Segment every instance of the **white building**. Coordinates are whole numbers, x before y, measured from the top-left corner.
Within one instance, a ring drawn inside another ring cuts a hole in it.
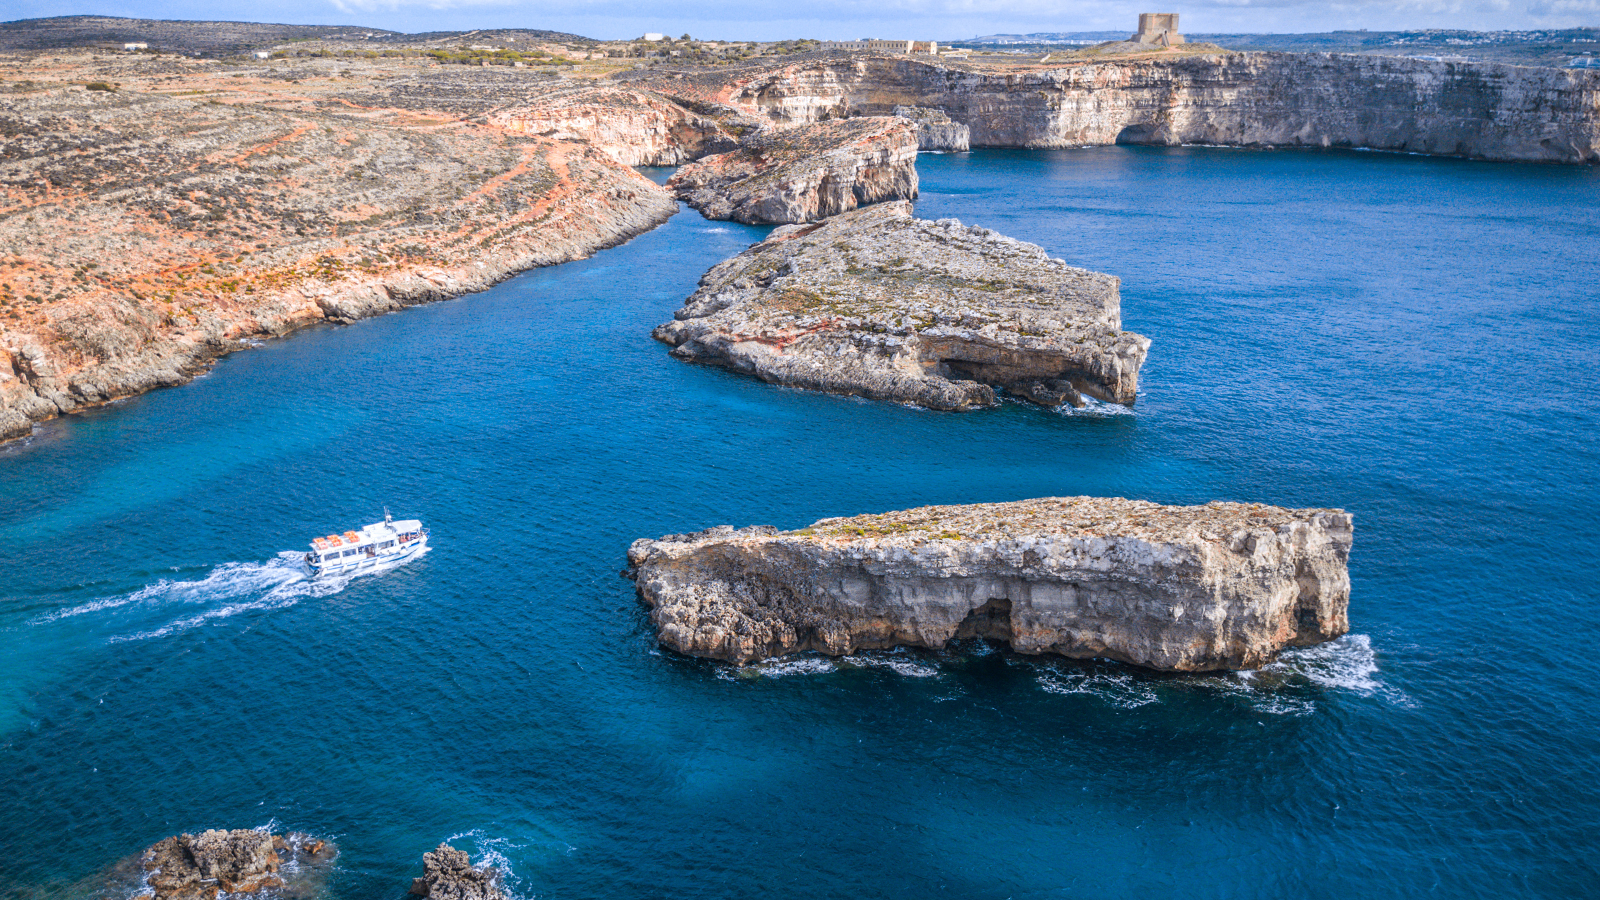
[[[821,50],[865,51],[910,54],[918,53],[937,54],[937,43],[932,41],[922,42],[910,40],[884,40],[867,38],[857,41],[821,41]]]
[[[122,46],[125,51],[132,51],[147,50],[149,47],[148,43],[139,42],[135,43],[126,43]]]
[[[642,38],[643,41],[650,42],[660,42],[665,40],[666,36],[661,33],[645,33]]]

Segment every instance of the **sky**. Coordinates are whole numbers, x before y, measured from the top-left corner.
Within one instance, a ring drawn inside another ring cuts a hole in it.
[[[767,40],[786,38],[853,39],[869,37],[951,40],[996,33],[1117,30],[1133,32],[1139,12],[1179,12],[1184,33],[1248,32],[1312,32],[1345,29],[1396,30],[1430,28],[1505,30],[1600,26],[1600,0],[1185,0],[1174,3],[1163,0],[865,0],[654,0],[340,0],[7,0],[2,17],[12,19],[84,14],[153,18],[261,21],[301,24],[355,24],[406,32],[503,27],[544,28],[604,39],[633,38],[645,32],[688,33],[697,38]]]

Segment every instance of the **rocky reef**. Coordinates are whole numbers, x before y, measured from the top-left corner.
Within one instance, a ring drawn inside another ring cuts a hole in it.
[[[920,151],[968,151],[970,144],[970,129],[965,125],[955,122],[941,110],[902,106],[897,106],[891,111],[894,116],[908,119],[916,123]]]
[[[879,201],[916,198],[918,183],[914,162],[918,147],[917,125],[905,118],[869,117],[818,123],[762,132],[744,141],[738,150],[711,156],[681,168],[667,184],[680,198],[710,219],[732,220],[750,224],[810,223]]]
[[[832,655],[899,646],[941,648],[959,637],[1002,641],[1018,653],[1111,659],[1159,670],[1187,672],[1259,668],[1285,648],[1323,643],[1347,632],[1352,516],[1335,509],[1292,509],[1237,503],[1176,507],[1119,498],[1071,497],[914,510],[822,520],[797,531],[729,527],[635,542],[628,552],[630,571],[664,646],[682,653],[741,663],[809,650]]]
[[[236,895],[270,891],[273,896],[310,896],[336,852],[330,843],[300,834],[274,835],[264,831],[239,829],[235,830],[209,830],[196,834],[181,834],[159,842],[144,852],[140,860],[144,875],[145,895],[153,900],[215,900],[220,895]]]
[[[653,332],[680,359],[721,365],[778,384],[949,410],[969,410],[997,404],[996,388],[1045,406],[1084,405],[1083,396],[1132,405],[1149,339],[1121,329],[1118,278],[1066,265],[1040,248],[955,220],[926,221],[913,218],[910,203],[899,202],[846,213],[816,225],[779,227],[766,240],[711,269],[674,319]]]
[[[473,867],[467,853],[442,842],[437,849],[423,854],[424,875],[414,880],[409,891],[410,895],[437,900],[507,900],[501,885],[501,872],[489,867]]]

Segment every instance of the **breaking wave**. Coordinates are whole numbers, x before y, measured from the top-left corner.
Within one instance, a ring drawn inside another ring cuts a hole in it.
[[[428,552],[426,547],[422,552],[403,560],[386,563],[358,573],[329,576],[313,580],[301,564],[302,551],[285,551],[264,562],[231,562],[218,565],[203,577],[193,580],[162,579],[126,594],[96,599],[39,616],[29,624],[41,625],[100,613],[128,617],[152,613],[160,615],[165,609],[202,607],[199,611],[173,618],[160,625],[109,637],[111,643],[152,639],[180,633],[243,613],[289,607],[306,597],[324,597],[340,592],[356,578],[387,572]]]

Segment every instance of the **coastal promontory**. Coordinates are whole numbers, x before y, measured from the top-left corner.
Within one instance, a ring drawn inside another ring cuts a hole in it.
[[[1159,670],[1186,672],[1259,668],[1285,648],[1316,645],[1347,632],[1352,516],[1338,509],[1295,509],[1221,501],[1187,508],[1118,498],[1068,497],[961,506],[944,506],[822,520],[798,531],[729,527],[635,542],[628,552],[631,572],[663,646],[685,654],[742,663],[804,651],[835,655],[897,646],[940,648],[959,638],[995,639],[1019,653],[1110,659]]]
[[[709,218],[756,224],[810,223],[879,201],[915,199],[919,185],[914,161],[919,147],[918,127],[911,119],[896,117],[865,117],[765,130],[744,140],[737,150],[710,156],[681,168],[667,184],[680,198]]]
[[[910,203],[886,203],[837,216],[819,224],[775,229],[767,240],[711,269],[673,320],[653,332],[678,358],[728,367],[777,384],[949,410],[968,410],[996,405],[998,390],[1044,406],[1085,405],[1084,396],[1125,405],[1135,402],[1138,372],[1150,344],[1147,338],[1121,329],[1119,279],[1054,260],[1040,247],[951,219],[932,221],[913,218]]]

